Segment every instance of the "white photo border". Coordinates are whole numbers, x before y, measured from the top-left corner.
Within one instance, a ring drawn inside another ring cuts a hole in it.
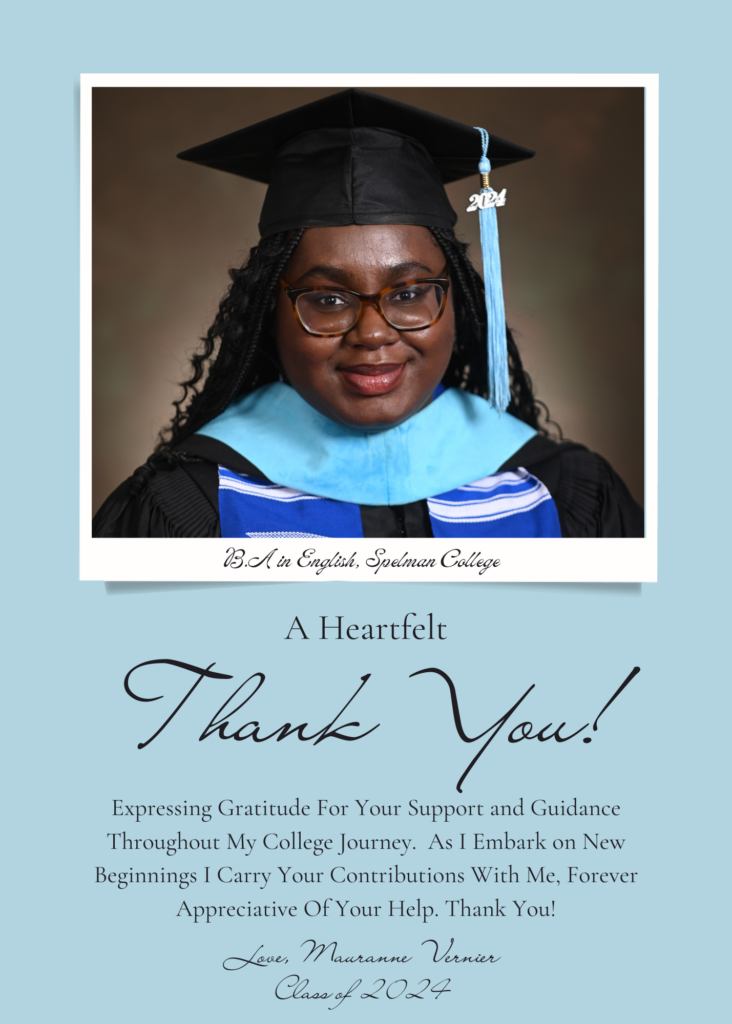
[[[80,372],[81,417],[80,428],[80,579],[115,581],[221,581],[274,582],[330,580],[424,582],[580,582],[603,583],[657,582],[658,458],[658,264],[659,78],[654,74],[85,74],[81,75],[80,190],[81,225],[80,286],[81,357]],[[334,539],[270,541],[218,539],[92,538],[90,521],[92,457],[92,234],[91,177],[92,155],[91,100],[93,87],[194,87],[204,88],[269,87],[545,87],[643,87],[645,98],[645,538],[579,539]]]

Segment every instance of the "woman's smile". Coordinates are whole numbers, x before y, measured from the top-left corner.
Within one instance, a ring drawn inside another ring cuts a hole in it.
[[[365,364],[338,368],[347,386],[357,394],[366,395],[380,395],[387,394],[399,386],[404,376],[407,362],[397,363]]]

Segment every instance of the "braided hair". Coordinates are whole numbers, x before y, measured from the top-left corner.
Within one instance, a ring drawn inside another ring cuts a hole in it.
[[[174,403],[175,413],[170,425],[161,432],[155,452],[160,454],[171,450],[225,410],[231,402],[266,384],[280,379],[272,337],[272,325],[277,299],[278,283],[305,230],[301,230],[276,234],[264,239],[250,251],[249,257],[241,267],[229,271],[231,284],[220,305],[213,323],[202,340],[202,348],[191,358],[191,374],[181,383],[182,395]],[[452,357],[443,380],[446,386],[458,387],[485,398],[487,393],[486,313],[483,282],[467,255],[468,244],[460,242],[451,229],[429,228],[446,259],[452,284],[456,323],[456,340]],[[510,413],[545,435],[549,432],[539,421],[550,422],[546,408],[534,398],[531,380],[524,369],[511,330],[507,329],[508,353],[511,388]]]

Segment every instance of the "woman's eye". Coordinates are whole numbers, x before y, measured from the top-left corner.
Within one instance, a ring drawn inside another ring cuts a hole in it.
[[[340,308],[343,306],[347,305],[343,297],[335,293],[322,293],[316,300],[318,305],[325,309],[331,310]]]
[[[420,290],[413,287],[411,288],[404,288],[392,294],[392,301],[401,302],[408,302],[414,300],[420,296]]]

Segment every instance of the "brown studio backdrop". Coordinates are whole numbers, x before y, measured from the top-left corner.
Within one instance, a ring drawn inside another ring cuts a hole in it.
[[[643,501],[644,379],[644,177],[644,100],[642,88],[374,88],[378,92],[491,132],[538,151],[533,159],[494,173],[491,184],[507,188],[507,205],[498,211],[507,317],[538,395],[568,438],[585,444],[611,461],[638,500]],[[159,431],[169,420],[189,358],[212,320],[228,284],[227,267],[240,264],[258,238],[257,224],[266,186],[174,159],[180,151],[338,90],[324,88],[94,88],[93,95],[93,509],[150,454]],[[477,214],[466,214],[467,198],[480,187],[477,176],[449,185],[447,194],[459,216],[456,233],[471,244],[472,258],[480,264]]]

